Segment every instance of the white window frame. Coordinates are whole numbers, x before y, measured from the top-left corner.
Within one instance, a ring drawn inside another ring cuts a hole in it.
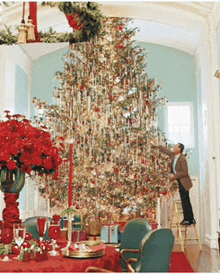
[[[171,106],[189,106],[190,110],[190,118],[191,122],[190,127],[190,134],[192,138],[191,139],[191,143],[189,144],[183,142],[184,146],[187,148],[194,148],[195,144],[194,124],[194,118],[193,103],[191,102],[170,102],[168,103],[167,103],[164,109],[165,111],[165,135],[167,139],[168,143],[173,143],[173,141],[168,139],[169,134],[168,129],[168,107]],[[180,141],[181,143],[181,140]]]

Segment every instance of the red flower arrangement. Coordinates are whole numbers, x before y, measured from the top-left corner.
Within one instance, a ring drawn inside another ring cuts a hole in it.
[[[8,121],[2,122],[0,124],[0,168],[2,169],[6,168],[9,170],[14,170],[20,168],[22,172],[30,174],[33,171],[37,172],[40,174],[50,174],[57,170],[59,166],[62,162],[62,159],[59,155],[59,151],[57,147],[52,142],[50,134],[42,128],[37,128],[32,126],[29,120],[28,120],[22,115],[9,115],[9,111],[5,111]]]

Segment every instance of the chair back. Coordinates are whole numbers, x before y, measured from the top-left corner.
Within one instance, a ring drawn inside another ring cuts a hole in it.
[[[125,249],[140,249],[140,244],[145,235],[150,232],[153,229],[147,219],[143,218],[136,218],[131,220],[126,224],[123,236],[120,247],[120,250]],[[139,254],[131,252],[126,252],[123,256],[127,259],[132,258],[136,258],[140,255]],[[120,259],[120,263],[122,268],[122,272],[127,272],[127,265],[125,261],[121,258]]]
[[[49,226],[48,222],[52,221],[52,218],[43,216],[33,216],[35,217],[31,217],[27,218],[24,222],[23,220],[23,224],[27,227],[27,231],[32,234],[32,235],[34,239],[39,239],[39,235],[37,225],[37,219],[40,218],[46,218],[47,220],[47,226],[46,231],[44,237],[45,240],[50,240],[50,238],[48,234]]]
[[[157,230],[153,230],[144,237],[141,243],[140,250],[140,255],[136,264],[134,268],[136,272],[169,272],[170,264],[170,260],[173,248],[174,242],[174,237],[171,230],[166,228],[162,228]]]

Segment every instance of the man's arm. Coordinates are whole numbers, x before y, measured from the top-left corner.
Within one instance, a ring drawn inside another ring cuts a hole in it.
[[[162,146],[158,146],[158,147],[163,153],[168,155],[171,156],[173,155],[173,152],[170,150]]]
[[[182,171],[180,172],[176,172],[178,173],[174,174],[174,180],[177,180],[185,177],[189,175],[188,172],[188,167],[187,162],[185,158],[185,156],[182,160],[181,158],[181,165]]]

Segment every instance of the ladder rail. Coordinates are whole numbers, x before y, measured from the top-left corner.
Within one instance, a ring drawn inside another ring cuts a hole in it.
[[[177,228],[177,235],[180,241],[182,251],[184,252],[185,251],[187,246],[187,242],[194,240],[196,240],[198,243],[200,250],[202,250],[202,246],[200,240],[199,235],[196,224],[190,225],[189,226],[183,225],[180,224],[181,220],[179,215],[183,213],[182,206],[182,205],[181,201],[177,200],[174,200],[173,204],[171,217],[170,222],[170,228],[172,231],[172,228]],[[188,238],[188,228],[190,228],[192,227],[194,228],[194,232],[196,236],[196,238]],[[174,220],[176,218],[177,220],[174,224]]]

